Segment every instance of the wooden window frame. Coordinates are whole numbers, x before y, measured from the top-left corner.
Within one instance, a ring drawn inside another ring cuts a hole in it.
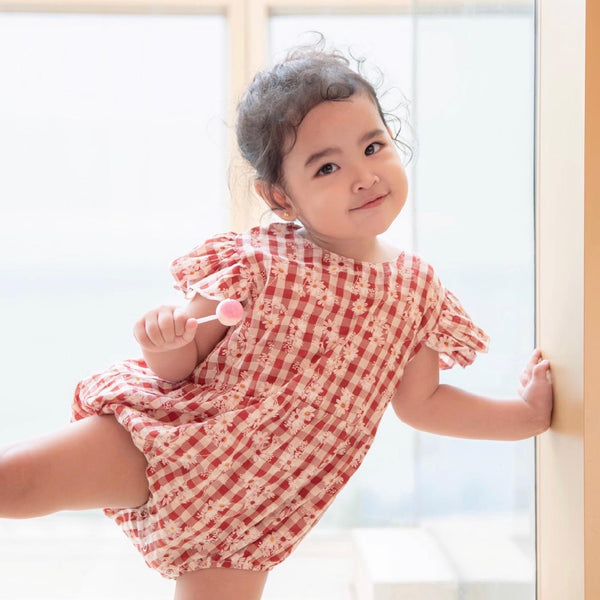
[[[600,386],[596,374],[600,360],[600,174],[600,5],[594,1],[539,0],[538,82],[536,197],[537,205],[538,342],[552,361],[555,385],[555,411],[552,430],[539,438],[537,451],[538,595],[539,600],[594,600],[600,597],[600,509]]]

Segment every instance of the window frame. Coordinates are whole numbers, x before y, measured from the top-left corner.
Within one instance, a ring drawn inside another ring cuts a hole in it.
[[[566,598],[591,600],[600,597],[600,575],[596,564],[600,546],[600,519],[597,507],[600,501],[600,406],[594,400],[600,396],[600,387],[594,370],[600,360],[600,285],[598,275],[600,268],[600,212],[598,203],[600,177],[593,167],[600,162],[600,43],[600,8],[597,3],[581,0],[565,3],[561,0],[538,0],[538,78],[536,198],[537,209],[538,343],[553,363],[555,390],[555,408],[552,429],[537,440],[538,596],[539,600],[555,600]]]

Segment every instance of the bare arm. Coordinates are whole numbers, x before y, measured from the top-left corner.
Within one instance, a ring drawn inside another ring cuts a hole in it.
[[[496,440],[519,440],[540,434],[550,426],[552,406],[552,386],[548,378],[549,366],[548,361],[541,361],[541,354],[536,350],[524,370],[520,381],[519,398],[499,400],[473,394],[458,388],[439,384],[438,353],[424,346],[406,367],[402,381],[392,402],[393,408],[400,419],[415,428],[437,434],[466,438]]]
[[[197,294],[185,307],[162,306],[147,313],[134,325],[134,336],[140,345],[145,360],[154,373],[163,379],[174,382],[184,379],[190,375],[195,367],[205,358],[226,333],[227,328],[218,321],[210,321],[199,326],[195,318],[214,314],[218,302],[209,300]]]

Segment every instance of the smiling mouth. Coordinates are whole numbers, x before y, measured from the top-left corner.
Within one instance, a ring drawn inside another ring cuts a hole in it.
[[[383,194],[365,203],[364,204],[353,209],[351,209],[351,212],[354,211],[364,210],[376,207],[380,205],[384,201],[388,194]]]

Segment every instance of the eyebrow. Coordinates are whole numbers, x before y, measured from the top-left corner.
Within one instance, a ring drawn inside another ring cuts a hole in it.
[[[305,168],[327,156],[341,153],[341,148],[336,146],[330,146],[314,153],[309,156],[304,165]],[[362,144],[371,139],[386,133],[382,128],[376,128],[366,133],[359,139],[358,143]]]

